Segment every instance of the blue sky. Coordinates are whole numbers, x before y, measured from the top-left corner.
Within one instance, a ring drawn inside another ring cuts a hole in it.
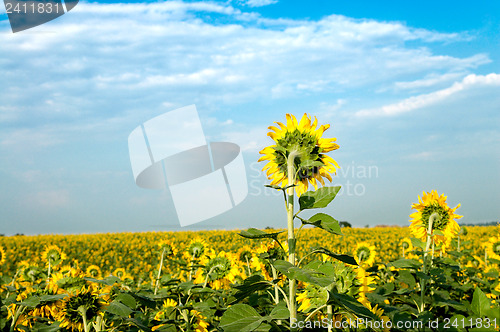
[[[232,210],[187,229],[215,228],[284,227],[282,198],[262,187],[268,182],[259,170],[258,151],[271,143],[266,128],[275,121],[283,121],[286,113],[316,115],[321,123],[332,124],[324,136],[337,138],[340,149],[330,154],[342,167],[333,182],[345,188],[326,212],[356,226],[383,224],[407,225],[411,205],[425,189],[447,194],[450,206],[462,205],[456,212],[464,216],[462,222],[486,222],[500,219],[500,131],[500,3],[495,1],[432,1],[408,2],[386,1],[310,1],[241,0],[237,1],[81,2],[68,14],[39,27],[13,34],[3,7],[0,16],[0,87],[0,234],[77,233],[167,230],[180,229],[169,191],[144,190],[134,184],[126,140],[131,131],[146,120],[180,107],[196,103],[208,140],[233,142],[242,146],[249,184],[249,194],[245,201]]]

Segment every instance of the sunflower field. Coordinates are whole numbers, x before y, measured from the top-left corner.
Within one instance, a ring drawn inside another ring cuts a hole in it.
[[[446,204],[447,197],[434,191],[424,192],[413,205],[409,227],[359,229],[341,228],[337,220],[322,211],[306,218],[300,215],[305,210],[317,211],[328,206],[336,197],[340,186],[325,186],[325,179],[331,182],[339,166],[327,153],[339,148],[335,138],[322,138],[328,128],[306,114],[299,120],[287,113],[286,123],[277,122],[268,135],[275,142],[261,151],[264,170],[272,183],[267,186],[284,194],[287,228],[266,230],[251,228],[239,231],[164,232],[78,235],[49,235],[0,237],[0,331],[197,331],[500,331],[500,225],[487,227],[460,227],[456,220],[462,217]]]

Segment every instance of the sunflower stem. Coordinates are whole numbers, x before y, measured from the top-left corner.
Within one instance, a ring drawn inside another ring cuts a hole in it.
[[[327,305],[327,312],[328,322],[333,322],[333,309],[332,305]],[[332,330],[332,323],[328,324],[328,332],[331,332]]]
[[[288,236],[289,262],[295,266],[296,256],[295,250],[296,242],[294,231],[294,186],[287,189],[288,200],[287,198],[287,214]],[[289,295],[290,327],[294,326],[297,320],[296,291],[296,279],[289,279]],[[300,154],[296,151],[292,151],[287,158],[287,163],[288,185],[295,184],[295,177],[294,164],[295,158]],[[292,332],[296,330],[295,328],[291,328]]]
[[[275,300],[275,304],[278,305],[279,303],[279,294],[278,287],[280,287],[276,284],[274,284],[274,288],[275,294],[274,298]],[[278,277],[276,269],[273,265],[271,265],[273,277],[274,280],[278,279]]]
[[[433,226],[434,220],[440,215],[434,211],[429,218],[427,233],[427,237],[426,246],[424,253],[423,262],[423,273],[426,274],[427,272],[427,259],[428,253],[430,249],[431,244],[433,241],[432,236]],[[421,301],[420,312],[423,312],[425,307],[424,298],[425,292],[426,280],[422,278],[421,281]],[[433,252],[432,255],[433,257]]]
[[[51,270],[51,261],[52,260],[48,259],[48,267],[47,282],[51,281],[50,280]]]
[[[161,274],[162,269],[163,265],[164,255],[166,250],[165,246],[162,251],[161,257],[160,264],[157,277],[156,282],[155,288],[154,295],[157,295],[157,291],[158,291]]]
[[[89,326],[87,321],[86,308],[83,306],[79,306],[78,308],[78,312],[79,312],[82,318],[83,322],[84,330],[85,332],[89,332]]]

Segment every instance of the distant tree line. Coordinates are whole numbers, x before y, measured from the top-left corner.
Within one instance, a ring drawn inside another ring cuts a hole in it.
[[[459,223],[460,226],[494,226],[498,225],[500,222],[500,221],[490,221],[492,222],[475,223]]]

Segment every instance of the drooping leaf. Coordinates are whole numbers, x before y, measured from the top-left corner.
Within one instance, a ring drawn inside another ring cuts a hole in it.
[[[246,238],[254,239],[269,238],[277,240],[276,239],[279,234],[285,232],[283,231],[282,231],[270,233],[254,228],[249,228],[248,230],[240,231],[239,235]]]
[[[343,262],[352,265],[358,265],[354,257],[348,255],[342,254],[338,254],[334,253],[327,249],[322,247],[318,247],[320,248],[314,248],[313,250],[316,252],[327,255]]]
[[[317,285],[321,287],[325,287],[329,285],[333,282],[332,278],[325,276],[325,274],[321,272],[298,267],[293,265],[286,261],[278,260],[272,263],[275,268],[289,278],[299,280],[304,282],[311,283]]]
[[[219,325],[224,331],[232,332],[233,331],[240,331],[244,332],[253,331],[268,331],[266,330],[258,329],[261,324],[265,319],[265,317],[260,316],[258,312],[252,307],[246,304],[239,303],[232,306],[224,312]]]
[[[243,284],[238,286],[233,286],[238,290],[235,295],[235,300],[231,303],[239,302],[240,300],[245,298],[256,292],[267,289],[273,286],[260,275],[252,275],[243,281]]]
[[[418,261],[411,259],[400,259],[388,264],[393,266],[396,268],[411,268],[418,269],[420,268],[422,264]]]
[[[333,303],[334,302],[338,305],[342,306],[350,311],[354,313],[358,316],[362,316],[374,320],[378,320],[378,317],[374,314],[367,308],[354,298],[346,294],[342,294],[334,292],[330,292],[331,298]]]
[[[287,307],[285,302],[284,301],[280,301],[279,304],[274,307],[269,316],[273,319],[279,319],[284,320],[289,318],[290,317],[290,313],[288,308]]]
[[[314,191],[308,191],[300,196],[299,200],[300,210],[312,209],[317,208],[324,208],[335,198],[341,187],[339,185],[334,187],[322,187]]]
[[[313,216],[307,220],[301,219],[303,224],[309,224],[325,230],[329,232],[330,233],[338,235],[343,235],[341,228],[338,221],[332,217],[324,213],[318,213]]]
[[[122,303],[118,301],[114,300],[105,308],[105,311],[117,315],[121,317],[128,317],[133,311],[132,309]]]

